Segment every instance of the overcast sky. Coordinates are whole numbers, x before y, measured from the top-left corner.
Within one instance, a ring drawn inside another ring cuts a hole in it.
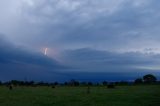
[[[1,0],[0,3],[0,63],[1,70],[0,80],[19,79],[24,79],[27,77],[28,79],[45,80],[49,81],[52,80],[63,80],[75,78],[81,79],[104,80],[106,79],[111,80],[132,80],[137,77],[139,77],[147,73],[151,73],[160,78],[160,41],[160,21],[159,23],[160,15],[160,0],[80,0]],[[48,48],[46,56],[44,53],[46,48]],[[16,75],[11,74],[16,72]],[[106,73],[106,76],[103,74]]]

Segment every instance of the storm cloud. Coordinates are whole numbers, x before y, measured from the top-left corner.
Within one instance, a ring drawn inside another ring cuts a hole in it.
[[[160,56],[159,54],[150,53],[132,52],[119,53],[115,52],[105,51],[101,51],[88,48],[81,48],[83,49],[71,50],[65,51],[63,54],[63,58],[67,65],[67,63],[73,66],[73,67],[82,69],[85,67],[87,70],[91,70],[93,71],[95,70],[101,72],[122,72],[129,72],[137,69],[138,70],[142,69],[147,71],[148,70],[147,67],[153,71],[159,66],[160,60],[159,58]],[[152,70],[151,68],[152,68],[154,69]],[[157,71],[159,70],[158,68]],[[83,67],[81,67],[82,65]]]
[[[15,42],[17,42],[22,45],[26,45],[29,46],[34,45],[34,48],[44,46],[49,46],[49,47],[62,49],[67,48],[80,48],[85,47],[96,48],[106,50],[124,50],[122,51],[131,50],[139,50],[147,48],[158,48],[159,32],[159,28],[160,24],[158,23],[159,19],[159,6],[157,5],[159,1],[155,0],[118,0],[101,0],[100,2],[95,0],[88,0],[84,1],[80,0],[21,0],[16,0],[14,3],[10,2],[10,3],[2,1],[4,6],[1,7],[1,13],[3,17],[0,22],[4,24],[3,25],[0,32],[6,34],[11,39]]]
[[[45,77],[49,76],[49,73],[54,72],[54,74],[52,77],[57,75],[56,70],[58,69],[62,69],[65,67],[62,65],[54,59],[52,58],[50,58],[43,54],[39,52],[34,52],[28,51],[30,50],[24,47],[18,46],[17,46],[8,41],[6,38],[1,35],[0,38],[0,51],[1,49],[0,56],[0,79],[2,80],[17,79],[23,79],[24,81],[24,78],[29,77],[30,79],[34,79],[42,77],[46,76]]]
[[[30,71],[33,66],[40,67],[35,69],[43,71],[43,73],[39,72],[38,74],[43,76],[45,73],[51,77],[55,73],[60,73],[68,78],[72,76],[83,75],[78,78],[83,78],[84,73],[92,73],[94,79],[96,74],[93,73],[112,73],[107,77],[113,78],[114,72],[119,73],[133,73],[131,75],[138,76],[138,73],[159,73],[160,67],[158,66],[160,62],[160,53],[159,42],[160,38],[159,33],[160,24],[159,19],[160,19],[159,6],[160,1],[154,0],[103,0],[99,1],[95,0],[25,0],[0,0],[0,32],[4,37],[0,37],[0,50],[1,48],[0,58],[1,70],[11,70],[6,66],[14,66],[14,69],[25,64],[25,69],[29,68]],[[48,56],[43,55],[43,49],[48,47]],[[5,37],[8,40],[4,40]],[[129,79],[129,76],[125,77]]]

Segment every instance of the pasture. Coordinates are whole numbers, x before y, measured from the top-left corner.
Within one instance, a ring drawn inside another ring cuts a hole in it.
[[[14,87],[13,90],[9,90],[7,87],[3,86],[0,87],[0,106],[160,106],[160,85],[139,85],[135,86],[118,86],[117,85],[115,89],[106,89],[108,88],[103,86],[91,87],[90,92],[91,93],[87,94],[87,87],[73,87],[59,86],[55,88],[47,87],[19,87]]]

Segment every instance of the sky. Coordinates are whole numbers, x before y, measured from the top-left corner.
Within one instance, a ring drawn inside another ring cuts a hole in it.
[[[160,41],[160,23],[159,21],[160,17],[159,8],[160,1],[156,0],[99,0],[101,1],[93,0],[1,0],[0,3],[0,74],[0,80],[4,81],[13,79],[24,80],[49,81],[64,81],[74,79],[84,81],[100,81],[107,80],[111,81],[120,80],[133,80],[147,74],[153,74],[160,80]]]

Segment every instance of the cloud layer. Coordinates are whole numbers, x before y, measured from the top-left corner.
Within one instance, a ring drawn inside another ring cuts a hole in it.
[[[79,0],[22,0],[17,0],[13,3],[9,3],[4,1],[1,1],[4,6],[1,7],[1,14],[4,14],[2,19],[0,19],[0,22],[5,23],[0,26],[1,28],[0,32],[8,35],[10,39],[21,44],[29,46],[34,45],[35,47],[48,46],[62,49],[67,48],[80,48],[85,47],[96,48],[104,50],[120,50],[124,51],[131,50],[139,50],[149,48],[160,48],[157,46],[159,43],[159,28],[160,24],[158,22],[160,16],[158,10],[159,10],[158,1],[156,0],[133,0],[135,1],[127,0],[104,0],[100,1],[92,0],[87,0],[85,1]],[[9,19],[12,18],[12,20]]]
[[[88,48],[81,48],[83,49],[71,50],[65,51],[63,54],[64,57],[63,58],[65,61],[67,65],[67,63],[69,64],[76,68],[84,69],[84,66],[87,70],[84,71],[90,70],[94,71],[95,70],[101,72],[101,71],[104,72],[131,72],[134,70],[148,70],[147,67],[154,67],[153,70],[150,68],[152,71],[156,71],[156,68],[160,62],[160,58],[159,60],[160,55],[158,54],[150,53],[132,52],[121,53],[105,51],[101,51]],[[157,71],[159,70],[158,68]],[[82,65],[83,67],[81,67]]]
[[[23,47],[24,48],[14,45],[8,41],[2,36],[0,36],[0,51],[1,49],[0,56],[0,80],[19,79],[23,80],[26,78],[32,79],[47,80],[51,78],[54,79],[58,75],[57,71],[58,69],[62,69],[65,67],[59,63],[55,60],[44,55],[44,54],[36,52],[32,52]],[[50,75],[51,72],[54,75]],[[42,76],[42,79],[41,78]]]
[[[56,72],[59,72],[67,77],[67,75],[76,72],[81,73],[96,72],[107,73],[118,72],[116,73],[131,72],[135,73],[144,72],[159,72],[159,68],[158,64],[160,63],[159,58],[160,51],[159,44],[160,39],[159,34],[160,22],[159,24],[160,15],[159,11],[160,7],[158,5],[160,1],[154,0],[103,0],[99,1],[95,0],[27,0],[1,0],[0,3],[0,33],[4,34],[5,37],[11,41],[9,42],[0,37],[0,48],[2,51],[0,54],[0,62],[2,69],[11,70],[7,66],[13,66],[15,70],[20,66],[24,66],[30,70],[34,67],[38,70],[47,70],[46,74],[51,77],[52,68],[55,68]],[[42,49],[48,47],[49,49],[48,58],[41,53]],[[55,58],[62,64],[60,64],[53,58]],[[38,74],[43,76],[41,72]],[[67,65],[66,69],[63,68]],[[10,73],[7,70],[6,73]],[[85,74],[81,74],[81,77]],[[23,49],[27,47],[28,49]]]

